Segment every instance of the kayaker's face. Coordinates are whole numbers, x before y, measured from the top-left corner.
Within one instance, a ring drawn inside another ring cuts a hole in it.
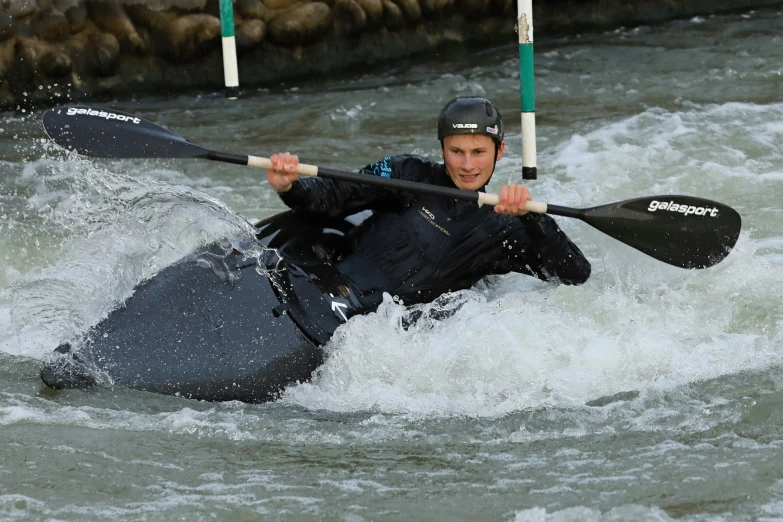
[[[495,161],[502,158],[505,142],[501,141],[495,158],[495,144],[490,137],[482,135],[453,135],[444,137],[442,151],[445,165],[447,172],[456,186],[461,189],[475,191],[486,185],[493,173]]]

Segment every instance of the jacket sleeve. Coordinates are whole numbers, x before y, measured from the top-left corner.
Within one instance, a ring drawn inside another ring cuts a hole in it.
[[[313,178],[300,177],[287,192],[279,194],[283,202],[290,208],[310,213],[320,214],[332,217],[340,217],[376,207],[380,203],[400,196],[397,190],[354,182],[340,181],[317,177]],[[397,179],[415,179],[423,169],[421,168],[427,161],[415,156],[389,156],[376,163],[371,164],[360,170],[359,174]]]
[[[551,216],[544,214],[530,213],[517,217],[523,228],[517,234],[524,246],[512,245],[504,249],[501,264],[505,270],[533,275],[545,281],[556,280],[562,283],[578,285],[586,282],[591,273],[591,265],[580,250],[559,227]]]

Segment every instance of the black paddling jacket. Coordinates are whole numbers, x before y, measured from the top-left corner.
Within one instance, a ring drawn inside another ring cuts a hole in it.
[[[378,295],[385,291],[409,304],[428,302],[447,292],[469,288],[485,275],[515,272],[532,275],[544,280],[556,280],[568,284],[583,284],[590,276],[590,263],[549,215],[531,213],[521,216],[498,214],[488,205],[479,208],[475,203],[436,196],[409,193],[356,183],[318,178],[299,179],[288,192],[280,194],[285,204],[296,211],[341,218],[370,208],[374,213],[352,233],[353,249],[337,266],[365,292],[369,291]],[[421,182],[447,187],[455,187],[444,166],[420,157],[407,155],[386,158],[361,170],[362,174]]]

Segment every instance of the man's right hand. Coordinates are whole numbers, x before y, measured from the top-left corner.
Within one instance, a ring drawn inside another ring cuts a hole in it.
[[[298,179],[297,167],[299,163],[298,156],[286,152],[272,155],[270,159],[273,166],[273,170],[267,170],[268,180],[269,184],[278,192],[286,192],[291,189],[292,183]]]
[[[527,188],[520,185],[507,185],[501,187],[499,194],[500,204],[494,207],[495,212],[499,213],[517,215],[525,215],[528,211],[524,209],[526,203],[532,199]]]

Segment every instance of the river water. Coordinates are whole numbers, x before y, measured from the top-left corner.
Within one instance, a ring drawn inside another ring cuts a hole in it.
[[[222,236],[240,243],[252,233],[248,223],[284,209],[258,170],[197,160],[89,161],[68,156],[45,141],[39,111],[2,114],[0,129],[0,439],[0,520],[258,520],[717,521],[783,520],[783,187],[783,12],[770,10],[548,40],[536,34],[539,180],[529,183],[536,200],[581,208],[652,194],[688,194],[724,202],[741,212],[744,232],[728,259],[708,270],[688,271],[657,262],[576,220],[558,220],[593,263],[593,277],[582,287],[558,287],[516,274],[490,278],[458,296],[465,304],[453,317],[403,330],[398,324],[405,307],[388,299],[376,313],[351,319],[326,348],[329,358],[311,382],[293,387],[275,404],[207,403],[117,388],[56,392],[44,388],[38,376],[39,365],[60,341],[76,336],[120,304],[137,284],[197,245]],[[389,154],[410,152],[439,157],[434,123],[439,108],[454,95],[479,94],[494,99],[509,122],[508,148],[489,189],[521,179],[517,51],[514,43],[497,49],[448,52],[315,81],[294,82],[271,89],[246,89],[238,102],[213,93],[117,100],[103,105],[138,113],[202,145],[222,151],[263,155],[290,149],[308,163],[353,170]]]

